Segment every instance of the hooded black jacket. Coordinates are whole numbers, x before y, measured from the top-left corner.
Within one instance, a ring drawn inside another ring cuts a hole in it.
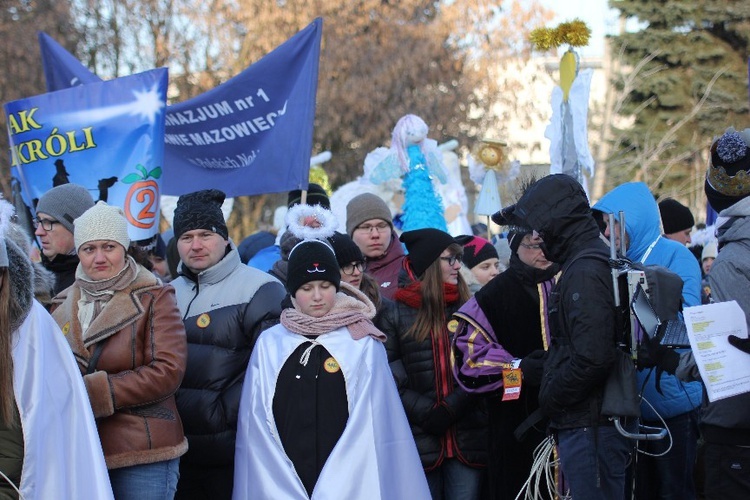
[[[616,315],[610,266],[607,262],[609,247],[601,237],[583,189],[572,177],[562,174],[545,177],[531,186],[515,206],[511,207],[505,216],[514,223],[537,230],[544,240],[544,250],[547,258],[563,266],[564,271],[553,292],[550,303],[550,327],[552,340],[539,395],[540,406],[550,418],[551,427],[560,429],[581,427],[607,423],[607,418],[601,415],[602,392],[607,378],[617,359],[615,323]],[[605,258],[575,258],[584,253],[589,254],[593,252],[600,253]],[[566,270],[565,262],[574,259]]]

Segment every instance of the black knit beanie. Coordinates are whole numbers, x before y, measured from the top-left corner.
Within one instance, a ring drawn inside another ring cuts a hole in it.
[[[225,193],[215,189],[208,189],[183,195],[178,199],[174,214],[173,226],[174,230],[174,237],[178,239],[185,232],[198,229],[205,229],[221,235],[224,239],[228,239],[228,231],[221,208],[221,206],[225,199]]]
[[[441,230],[430,228],[425,228],[405,232],[401,234],[400,239],[406,246],[408,253],[407,257],[416,276],[421,277],[429,266],[438,259],[445,249],[456,241],[451,235]]]
[[[306,202],[305,203],[312,206],[316,205],[320,205],[327,209],[330,209],[330,201],[324,187],[314,183],[309,183],[307,190]],[[290,208],[301,203],[301,198],[302,190],[298,189],[288,192],[288,200],[287,207]]]
[[[519,228],[514,228],[516,229],[508,232],[507,238],[510,249],[512,254],[517,254],[518,249],[525,235],[530,234],[532,231]]]
[[[331,244],[334,250],[339,267],[343,267],[352,263],[353,262],[364,262],[364,257],[360,249],[350,236],[336,231],[328,240]]]
[[[456,241],[463,246],[463,262],[470,270],[487,259],[498,258],[498,253],[494,246],[487,240],[478,236],[468,235],[463,235],[455,238]]]
[[[291,251],[289,255],[287,280],[286,287],[290,295],[294,296],[299,288],[306,283],[318,280],[324,280],[333,283],[338,291],[340,286],[340,270],[333,249],[326,243],[320,240],[311,239],[300,241]]]
[[[671,198],[667,198],[658,203],[664,231],[664,234],[670,234],[679,232],[693,227],[695,223],[694,218],[689,208],[683,205],[679,202]]]

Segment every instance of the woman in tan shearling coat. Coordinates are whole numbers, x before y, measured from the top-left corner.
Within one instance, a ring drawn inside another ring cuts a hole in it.
[[[174,497],[178,475],[179,457],[187,451],[187,443],[176,407],[174,395],[183,378],[187,353],[185,333],[171,286],[162,284],[154,275],[125,254],[130,242],[127,233],[127,223],[120,209],[100,201],[75,221],[74,239],[80,260],[74,284],[53,299],[53,315],[68,340],[80,368],[91,403],[116,499],[170,499]]]

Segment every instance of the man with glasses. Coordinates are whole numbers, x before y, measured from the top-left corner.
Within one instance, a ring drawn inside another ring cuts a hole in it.
[[[380,285],[380,294],[391,300],[397,289],[399,273],[402,267],[402,262],[405,256],[402,246],[395,235],[391,214],[385,202],[375,194],[365,193],[352,198],[347,205],[347,232],[360,249],[365,258],[368,272]]]
[[[40,198],[36,207],[35,234],[41,246],[42,255],[41,264],[55,275],[54,295],[55,295],[71,285],[75,280],[75,273],[79,260],[75,250],[73,232],[74,228],[73,221],[94,205],[94,201],[87,189],[79,185],[68,183],[53,188],[47,192]]]

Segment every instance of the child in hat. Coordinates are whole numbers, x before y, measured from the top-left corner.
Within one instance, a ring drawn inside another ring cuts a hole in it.
[[[307,238],[295,245],[289,255],[286,287],[288,294],[279,324],[261,334],[251,356],[242,393],[235,460],[234,498],[303,499],[335,496],[341,498],[429,498],[429,493],[409,427],[394,384],[382,344],[386,336],[371,323],[376,308],[362,292],[341,281],[340,270],[333,249],[326,241],[309,237],[318,229],[322,237],[330,236],[318,221],[305,221]]]

